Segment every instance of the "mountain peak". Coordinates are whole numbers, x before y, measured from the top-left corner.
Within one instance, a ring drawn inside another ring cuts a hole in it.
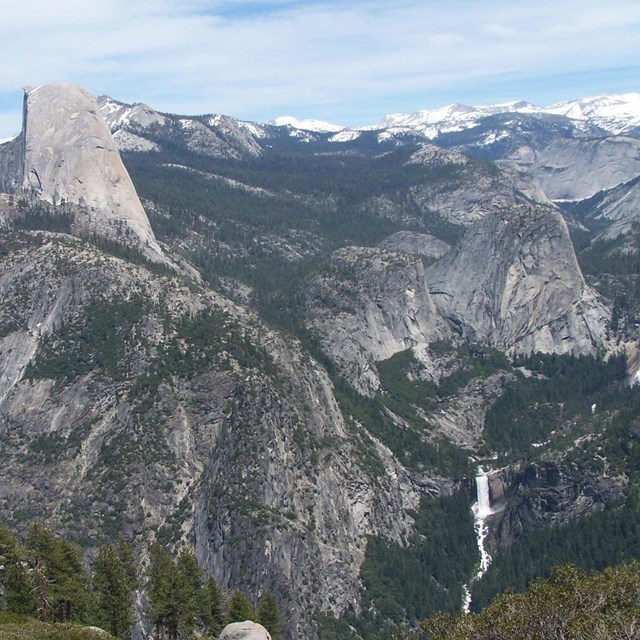
[[[481,106],[471,106],[455,103],[431,110],[423,110],[410,114],[397,114],[387,115],[378,123],[377,128],[383,129],[400,127],[414,129],[429,138],[434,138],[441,134],[465,129],[475,126],[481,118],[491,115],[509,112],[534,112],[539,109],[526,101],[512,101],[503,103]]]
[[[547,108],[545,112],[558,115],[562,115],[577,120],[587,120],[614,134],[620,134],[640,125],[640,93],[626,93],[624,94],[605,94],[556,103]]]
[[[2,148],[2,155],[12,155],[13,176],[4,177],[4,185],[14,191],[27,190],[39,198],[54,204],[67,203],[79,206],[83,213],[77,224],[89,231],[114,238],[122,236],[133,240],[156,253],[161,254],[145,212],[120,157],[117,146],[93,96],[86,89],[71,84],[58,83],[25,88],[22,132],[17,140]]]
[[[330,123],[325,121],[313,119],[306,119],[300,120],[292,116],[281,116],[274,119],[273,123],[277,126],[286,126],[307,131],[318,132],[324,133],[325,132],[335,133],[341,131],[346,128],[343,126]]]

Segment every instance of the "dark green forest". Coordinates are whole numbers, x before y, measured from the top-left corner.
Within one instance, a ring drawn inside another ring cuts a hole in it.
[[[101,627],[117,638],[128,639],[140,613],[145,615],[158,636],[174,640],[185,640],[198,636],[216,637],[226,624],[247,620],[261,622],[275,640],[280,637],[284,626],[284,619],[273,594],[265,592],[255,607],[244,593],[238,590],[225,590],[211,577],[205,576],[192,550],[184,546],[177,554],[157,542],[150,547],[148,567],[144,570],[139,561],[139,554],[123,539],[99,546],[91,562],[87,562],[80,548],[38,524],[30,526],[23,543],[4,523],[0,525],[0,638],[3,632],[3,623],[30,625],[34,618],[49,624],[74,623]],[[143,587],[148,592],[148,609],[143,612],[135,610],[135,592]],[[49,630],[27,626],[27,632],[50,637]],[[67,627],[61,627],[59,638],[70,638]]]

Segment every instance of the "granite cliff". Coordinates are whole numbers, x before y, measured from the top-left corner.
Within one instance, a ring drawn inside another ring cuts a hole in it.
[[[408,591],[427,586],[457,609],[468,574],[438,570],[441,553],[428,549],[463,531],[472,535],[465,562],[475,563],[471,510],[475,459],[500,457],[490,486],[502,508],[491,530],[496,554],[528,530],[575,521],[625,499],[630,476],[606,449],[608,424],[624,411],[617,405],[606,408],[607,422],[591,406],[628,392],[620,370],[581,395],[578,408],[545,390],[564,369],[511,358],[544,351],[539,361],[599,372],[607,365],[595,356],[618,348],[610,303],[585,282],[563,217],[530,175],[411,138],[379,140],[377,132],[339,143],[318,132],[294,136],[289,128],[243,122],[221,116],[181,117],[101,98],[99,105],[123,151],[124,166],[94,100],[78,87],[55,85],[26,91],[23,134],[0,148],[0,229],[0,517],[23,531],[36,516],[88,546],[123,534],[143,553],[155,539],[169,545],[194,544],[201,565],[225,587],[241,588],[255,600],[267,589],[279,597],[291,638],[329,637],[320,620],[334,616],[364,636],[361,620],[412,622],[426,611],[390,613],[371,577],[392,558]],[[543,419],[524,435],[512,427],[513,407],[501,423],[491,411],[515,389],[526,390]],[[179,272],[158,266],[156,238],[187,265]],[[617,469],[615,482],[597,478],[600,460]],[[70,228],[52,229],[51,218],[71,211]],[[92,241],[92,231],[143,251]],[[454,521],[448,500],[457,500],[460,518]],[[414,584],[408,567],[423,572]],[[558,512],[548,509],[555,490]],[[631,435],[622,448],[633,451]],[[580,449],[579,464],[569,458]]]
[[[77,205],[75,224],[79,233],[95,233],[106,237],[133,242],[150,254],[161,254],[145,212],[120,157],[119,151],[108,127],[100,114],[95,99],[83,88],[66,84],[52,84],[25,89],[22,132],[17,139],[0,147],[0,165],[3,169],[2,191],[19,194],[24,193],[55,205]]]

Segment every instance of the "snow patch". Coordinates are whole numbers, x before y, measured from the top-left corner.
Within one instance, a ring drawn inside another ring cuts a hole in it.
[[[333,133],[341,131],[346,128],[343,126],[330,123],[321,120],[309,119],[300,120],[292,116],[281,116],[276,118],[273,122],[276,126],[288,126],[296,129],[317,132],[331,132]]]
[[[524,113],[535,113],[541,109],[523,101],[514,101],[484,106],[469,106],[461,104],[453,104],[431,110],[423,110],[410,114],[392,114],[387,116],[380,121],[377,128],[384,129],[407,128],[421,133],[428,138],[434,138],[443,133],[461,131],[476,125],[480,119],[490,115],[513,112]]]
[[[590,126],[596,125],[615,135],[624,133],[640,125],[640,93],[628,93],[624,94],[608,94],[559,103],[546,107],[540,107],[524,101],[512,101],[489,105],[471,106],[460,104],[453,104],[430,110],[423,110],[409,114],[391,114],[384,117],[374,128],[381,129],[407,128],[421,133],[429,138],[434,138],[443,133],[461,131],[475,126],[482,119],[488,116],[505,113],[515,113],[565,116],[576,121],[576,125],[579,129],[588,130]]]
[[[628,93],[624,94],[607,94],[579,99],[570,101],[557,103],[545,109],[546,113],[566,116],[575,120],[588,121],[614,134],[622,133],[640,125],[640,93]]]
[[[265,130],[257,125],[251,122],[245,121],[237,121],[238,126],[247,131],[252,135],[257,138],[264,138],[269,137]]]
[[[329,139],[330,142],[349,142],[357,139],[361,135],[362,131],[354,129],[343,129],[343,130],[332,136]]]

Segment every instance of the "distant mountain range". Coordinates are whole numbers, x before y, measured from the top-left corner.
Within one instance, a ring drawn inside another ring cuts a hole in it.
[[[608,94],[556,103],[548,107],[540,107],[525,101],[516,101],[480,106],[472,106],[456,103],[430,110],[423,110],[410,114],[388,114],[376,124],[364,127],[350,128],[318,120],[298,120],[290,116],[277,118],[272,122],[277,125],[287,125],[297,129],[319,132],[358,131],[390,129],[407,129],[418,132],[428,138],[436,138],[442,134],[471,128],[477,125],[485,118],[499,114],[512,113],[539,115],[560,115],[583,123],[589,127],[595,126],[615,135],[625,133],[640,126],[640,93]]]
[[[639,556],[640,394],[629,383],[640,368],[640,152],[638,95],[604,96],[541,109],[523,102],[472,108],[459,105],[408,116],[388,116],[377,126],[350,130],[290,117],[262,124],[214,114],[192,116],[161,113],[144,104],[127,104],[65,84],[27,90],[22,134],[0,149],[0,518],[23,536],[31,521],[43,522],[88,549],[123,535],[144,559],[154,541],[177,548],[192,546],[204,571],[229,591],[239,588],[255,603],[266,590],[277,596],[291,640],[388,640],[436,610],[458,612],[466,602],[480,608],[505,588],[521,589],[556,563],[575,562],[592,569]],[[486,551],[493,565],[481,579],[476,571]]]

